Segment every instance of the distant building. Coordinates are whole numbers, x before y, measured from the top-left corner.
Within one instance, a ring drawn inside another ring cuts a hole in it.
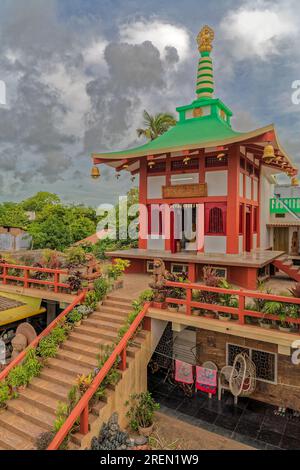
[[[18,227],[0,226],[0,251],[16,251],[30,249],[32,241],[32,237],[24,230]]]

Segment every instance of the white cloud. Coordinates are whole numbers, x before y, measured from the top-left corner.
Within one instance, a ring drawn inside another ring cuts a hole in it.
[[[108,43],[106,40],[96,40],[91,44],[83,51],[83,55],[86,63],[88,64],[86,65],[94,65],[105,64],[104,56],[104,52],[106,47]]]
[[[297,34],[297,23],[295,18],[285,9],[269,8],[259,9],[243,8],[237,11],[231,12],[224,18],[221,24],[221,28],[226,39],[232,42],[232,53],[240,59],[249,58],[257,56],[262,59],[266,59],[271,55],[279,53],[282,41],[291,38]]]
[[[145,41],[151,41],[160,52],[163,59],[165,56],[165,48],[168,46],[177,48],[180,60],[184,60],[189,56],[190,50],[190,36],[185,28],[162,22],[157,20],[151,21],[142,20],[126,24],[120,25],[120,38],[122,42],[126,42],[130,44],[139,44]]]

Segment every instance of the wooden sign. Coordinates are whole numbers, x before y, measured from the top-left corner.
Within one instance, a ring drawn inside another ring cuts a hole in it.
[[[168,186],[162,186],[163,196],[164,199],[173,198],[178,198],[201,197],[207,197],[207,183],[197,183],[195,184],[187,184]]]

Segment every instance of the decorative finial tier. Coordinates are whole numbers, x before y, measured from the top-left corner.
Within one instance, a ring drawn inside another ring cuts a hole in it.
[[[197,37],[198,48],[201,55],[201,57],[199,61],[197,79],[197,86],[196,91],[198,99],[207,98],[212,98],[214,90],[213,69],[212,60],[210,57],[210,53],[212,50],[212,42],[214,38],[214,31],[207,25],[202,28]]]
[[[213,47],[212,46],[212,42],[214,38],[214,31],[209,26],[205,25],[199,33],[197,37],[198,48],[200,53],[205,52],[211,52]]]

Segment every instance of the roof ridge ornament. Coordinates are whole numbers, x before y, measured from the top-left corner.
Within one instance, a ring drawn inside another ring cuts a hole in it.
[[[211,28],[207,25],[205,25],[201,30],[198,35],[197,38],[198,48],[200,53],[205,52],[211,52],[213,48],[212,43],[213,39],[214,41],[215,34],[212,28]]]

